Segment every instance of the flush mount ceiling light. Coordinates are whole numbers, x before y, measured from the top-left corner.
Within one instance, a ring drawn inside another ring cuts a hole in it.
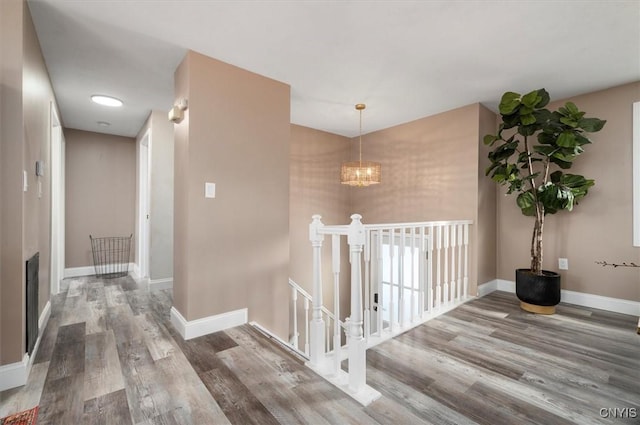
[[[122,101],[116,98],[110,96],[102,95],[92,95],[91,100],[96,103],[101,105],[113,107],[119,107],[123,105]]]
[[[362,111],[366,108],[366,104],[356,104],[354,108],[360,112],[359,148],[359,161],[346,162],[341,165],[341,183],[351,186],[360,187],[365,187],[370,185],[379,184],[381,180],[381,164],[377,162],[367,161],[362,161]]]

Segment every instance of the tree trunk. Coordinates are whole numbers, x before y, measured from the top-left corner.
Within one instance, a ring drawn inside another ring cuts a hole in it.
[[[530,269],[533,274],[542,275],[543,247],[543,241],[544,215],[544,207],[539,205],[537,208],[533,232],[531,250],[531,265]]]

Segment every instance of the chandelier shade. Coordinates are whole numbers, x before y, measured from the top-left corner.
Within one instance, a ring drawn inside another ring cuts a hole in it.
[[[341,167],[341,183],[358,187],[365,187],[371,185],[380,183],[381,165],[380,163],[369,161],[354,161],[343,163]]]
[[[377,162],[362,160],[362,111],[366,108],[366,104],[358,104],[354,106],[360,113],[359,149],[359,161],[342,162],[340,179],[341,183],[347,185],[355,187],[365,187],[371,185],[379,184],[381,181],[381,164]]]

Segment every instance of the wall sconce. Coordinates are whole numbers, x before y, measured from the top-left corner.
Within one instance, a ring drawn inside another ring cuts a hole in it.
[[[184,112],[188,107],[188,101],[185,99],[179,99],[178,103],[172,107],[168,114],[168,120],[176,124],[180,123],[184,118]]]

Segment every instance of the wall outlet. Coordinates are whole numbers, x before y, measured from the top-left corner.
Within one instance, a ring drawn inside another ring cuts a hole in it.
[[[566,258],[559,258],[558,261],[558,266],[560,270],[568,270],[568,259]]]

